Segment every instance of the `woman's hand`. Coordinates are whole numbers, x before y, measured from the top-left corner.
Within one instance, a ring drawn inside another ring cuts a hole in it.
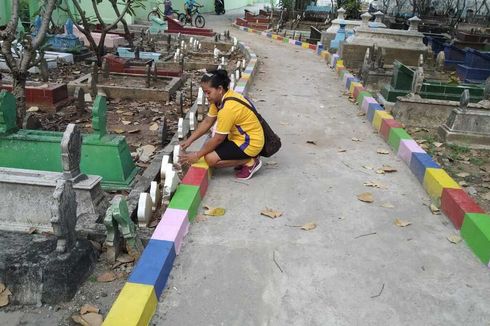
[[[180,145],[182,150],[185,150],[192,145],[193,142],[189,139],[186,140],[180,143]]]
[[[199,159],[200,158],[198,154],[198,152],[192,152],[186,153],[184,152],[179,155],[179,161],[181,164],[185,164],[186,163],[191,164],[196,163]]]

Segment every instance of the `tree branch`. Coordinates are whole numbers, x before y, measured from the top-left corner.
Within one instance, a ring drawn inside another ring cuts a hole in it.
[[[127,0],[126,3],[126,4],[122,12],[118,17],[110,26],[105,28],[106,33],[107,32],[114,28],[123,18],[127,12],[133,2],[133,0]]]
[[[106,25],[101,16],[99,12],[98,7],[96,1],[97,0],[92,0],[92,5],[97,18],[102,26],[103,29],[105,29]]]
[[[53,10],[54,10],[57,0],[47,0],[47,6],[43,13],[42,18],[42,22],[41,27],[38,32],[36,36],[32,42],[32,46],[34,50],[37,50],[45,39],[46,33],[49,25]]]

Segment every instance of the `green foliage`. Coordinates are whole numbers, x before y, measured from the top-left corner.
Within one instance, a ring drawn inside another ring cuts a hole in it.
[[[346,11],[346,18],[349,19],[360,19],[361,9],[361,2],[358,0],[341,0],[337,2],[338,4],[338,8],[343,7]]]
[[[279,0],[279,7],[283,9],[287,9],[289,13],[290,12],[293,10],[294,0]]]

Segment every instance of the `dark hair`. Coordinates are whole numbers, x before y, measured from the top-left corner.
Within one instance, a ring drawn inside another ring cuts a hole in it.
[[[226,92],[229,89],[230,79],[226,70],[222,69],[218,69],[213,71],[207,72],[203,75],[201,79],[201,83],[205,83],[210,82],[212,88],[217,88],[221,85]]]

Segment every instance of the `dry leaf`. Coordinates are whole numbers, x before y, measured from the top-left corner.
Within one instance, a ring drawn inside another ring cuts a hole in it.
[[[386,208],[395,208],[395,206],[390,203],[383,203],[381,206],[381,207]]]
[[[377,149],[377,153],[380,154],[389,154],[389,151],[384,149]]]
[[[370,166],[366,165],[363,165],[362,167],[369,170],[373,170],[374,168]]]
[[[458,184],[463,187],[467,187],[468,185],[469,184],[465,181],[459,181]]]
[[[358,195],[357,196],[358,200],[368,203],[372,203],[374,200],[373,194],[368,192],[364,192],[366,193],[362,193]]]
[[[207,210],[204,213],[204,215],[213,216],[223,216],[225,213],[225,209],[223,208],[217,207],[213,207],[205,206],[203,207]]]
[[[405,227],[411,225],[412,223],[408,221],[400,219],[396,218],[398,219],[395,219],[394,224],[397,226],[401,227]]]
[[[122,263],[125,264],[129,263],[134,262],[135,258],[127,254],[123,254],[119,256],[118,255],[117,261]]]
[[[442,146],[444,144],[439,142],[434,142],[433,145],[438,148]]]
[[[386,165],[385,165],[380,169],[382,170],[386,173],[398,172],[396,171],[398,170],[390,166]]]
[[[484,200],[490,200],[490,192],[488,192],[484,194],[481,196]]]
[[[432,213],[432,214],[436,215],[440,215],[440,211],[438,207],[435,205],[431,203],[429,207]]]
[[[286,126],[290,124],[286,122],[285,122],[280,122],[281,125],[285,125]]]
[[[91,312],[81,316],[81,318],[91,326],[98,326],[102,325],[103,321],[103,316],[97,313],[96,313]]]
[[[111,282],[115,280],[116,279],[116,275],[112,272],[105,272],[97,277],[97,281],[100,282]]]
[[[462,238],[460,236],[456,235],[451,235],[447,237],[447,240],[451,242],[452,243],[456,244],[462,241]]]
[[[2,283],[0,283],[0,288],[4,289],[0,292],[0,307],[3,307],[9,304],[9,296],[12,295],[11,291]]]
[[[353,137],[351,140],[355,142],[360,142],[361,140],[359,138]]]
[[[140,129],[132,129],[127,132],[131,134],[140,132]]]
[[[33,227],[30,227],[27,232],[29,233],[27,234],[34,234],[38,232],[37,228]]]
[[[455,175],[462,178],[463,178],[467,177],[471,174],[466,172],[462,172]]]
[[[128,125],[132,122],[130,121],[123,120],[121,121],[123,125]]]
[[[307,223],[302,226],[301,225],[301,229],[307,231],[315,229],[318,226],[314,223],[310,222],[311,223]]]
[[[83,315],[89,313],[98,313],[100,311],[99,308],[96,307],[92,305],[88,304],[84,304],[81,308],[80,310],[80,314]]]
[[[369,181],[364,183],[364,186],[377,188],[384,189],[382,188],[387,188],[387,186],[381,183],[374,181]]]
[[[90,326],[90,325],[87,321],[83,320],[81,316],[79,314],[75,314],[71,316],[72,319],[76,324],[84,326]]]
[[[365,116],[366,114],[367,113],[361,111],[357,113],[357,116]]]
[[[344,149],[338,149],[338,152],[345,152],[348,150]]]
[[[307,140],[306,143],[310,144],[317,145],[315,141],[311,140]]]
[[[376,172],[378,174],[385,174],[385,171],[382,169],[377,169]]]
[[[264,216],[270,217],[270,218],[274,219],[278,217],[282,216],[282,212],[268,208],[264,208],[266,209],[262,210],[260,214]]]
[[[152,131],[157,131],[159,127],[158,123],[153,123],[149,126],[149,130]]]
[[[124,133],[124,129],[119,128],[115,128],[114,130],[113,128],[113,132],[117,134],[121,134]]]

